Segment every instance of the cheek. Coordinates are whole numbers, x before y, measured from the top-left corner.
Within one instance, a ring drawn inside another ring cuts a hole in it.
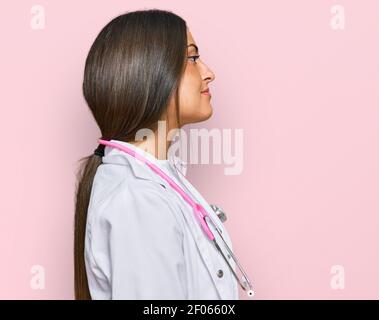
[[[201,100],[201,95],[202,83],[201,78],[197,70],[191,71],[186,70],[186,71],[182,79],[179,91],[181,108],[186,109],[190,109],[198,107]]]

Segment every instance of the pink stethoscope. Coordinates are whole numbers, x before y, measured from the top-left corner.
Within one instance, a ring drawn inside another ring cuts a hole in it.
[[[247,275],[224,239],[217,225],[206,210],[199,204],[195,202],[184,192],[182,188],[178,185],[163,171],[159,167],[152,163],[135,151],[123,145],[111,141],[99,139],[100,144],[116,148],[127,153],[143,162],[162,178],[167,181],[168,184],[182,196],[185,201],[192,207],[201,227],[207,236],[213,243],[224,259],[232,272],[232,273],[244,291],[246,291],[248,296],[253,297],[255,293]],[[243,276],[241,280],[238,276],[219,246],[214,235],[213,234],[208,225],[209,220],[213,225],[220,236],[229,254],[233,259]],[[217,208],[217,207],[211,205],[212,209]]]

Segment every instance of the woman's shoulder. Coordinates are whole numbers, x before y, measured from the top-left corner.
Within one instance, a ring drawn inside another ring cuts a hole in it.
[[[88,261],[93,263],[92,266],[98,268],[107,279],[112,272],[112,266],[109,261],[110,256],[114,268],[115,258],[119,267],[131,257],[141,257],[141,249],[152,252],[149,256],[155,258],[154,262],[167,263],[161,259],[166,259],[158,253],[163,249],[171,253],[181,249],[185,233],[183,225],[178,219],[179,212],[171,198],[163,187],[153,181],[137,178],[124,166],[111,165],[104,166],[100,165],[94,179],[92,195],[87,216],[85,248]]]
[[[121,198],[124,197],[125,202],[129,198],[133,198],[138,199],[138,195],[148,195],[152,192],[161,191],[162,187],[158,188],[157,183],[152,183],[148,180],[140,179],[134,175],[130,167],[113,164],[102,164],[98,167],[94,177],[92,187],[90,198],[90,207],[100,207],[108,204],[113,200],[117,200],[118,199],[117,195],[123,194]]]
[[[124,220],[129,220],[138,219],[147,223],[156,223],[161,222],[169,224],[177,224],[178,221],[176,216],[177,212],[174,201],[164,185],[159,184],[154,181],[145,179],[140,179],[134,175],[132,171],[125,166],[111,165],[100,165],[94,178],[88,211],[87,222],[90,227],[95,223],[104,226],[116,225]]]

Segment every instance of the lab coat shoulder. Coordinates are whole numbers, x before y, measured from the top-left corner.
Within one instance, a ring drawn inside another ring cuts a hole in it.
[[[172,201],[170,201],[168,193],[162,185],[149,180],[138,179],[131,174],[120,174],[121,178],[113,180],[111,188],[105,181],[97,181],[97,186],[103,186],[110,191],[97,202],[93,199],[92,212],[87,225],[89,229],[91,253],[94,262],[108,283],[111,294],[111,299],[186,299],[187,295],[184,252],[183,251],[183,229]],[[104,194],[100,191],[93,190],[93,194]]]

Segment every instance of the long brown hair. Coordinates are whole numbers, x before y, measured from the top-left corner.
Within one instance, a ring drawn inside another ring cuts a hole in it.
[[[151,9],[129,12],[116,17],[107,24],[100,32],[93,43],[86,58],[83,82],[83,94],[93,116],[101,131],[101,138],[107,140],[116,139],[126,141],[132,141],[137,131],[142,128],[155,128],[158,121],[166,109],[173,94],[175,94],[176,122],[180,128],[179,113],[178,90],[181,77],[184,71],[187,52],[187,26],[185,20],[170,11]],[[78,168],[75,199],[74,254],[75,299],[82,300],[91,300],[85,265],[84,250],[87,214],[93,180],[97,169],[101,162],[101,157],[92,154],[79,160],[82,164]]]

